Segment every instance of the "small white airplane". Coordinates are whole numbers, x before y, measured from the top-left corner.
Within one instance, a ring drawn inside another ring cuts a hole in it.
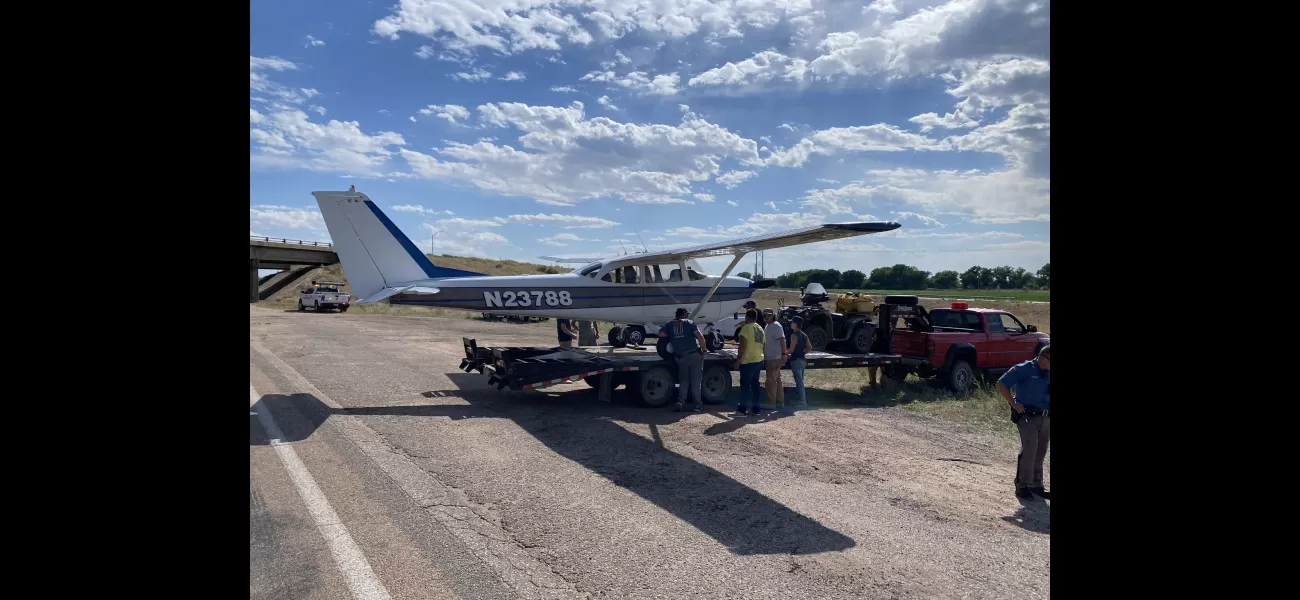
[[[682,248],[597,259],[568,273],[515,276],[495,276],[436,266],[365,194],[354,190],[313,192],[354,295],[362,305],[387,300],[393,304],[418,305],[509,315],[608,321],[628,325],[609,331],[610,344],[639,346],[658,325],[673,320],[678,307],[692,310],[690,318],[701,324],[710,352],[721,348],[723,339],[711,323],[734,315],[755,291],[776,283],[729,276],[746,253],[895,230],[902,226],[895,222],[864,222],[828,224]],[[720,275],[707,274],[695,259],[728,255],[735,257]]]

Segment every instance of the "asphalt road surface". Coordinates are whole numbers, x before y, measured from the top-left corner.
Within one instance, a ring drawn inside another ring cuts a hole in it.
[[[476,337],[481,345],[539,345],[554,342],[550,329],[473,320],[286,312],[250,306],[250,598],[437,598],[456,599],[642,598],[775,599],[808,598],[1047,598],[1050,594],[1050,506],[1044,501],[1022,504],[1011,494],[1016,447],[900,409],[821,406],[788,418],[730,419],[726,405],[696,415],[601,403],[583,382],[535,392],[497,392],[479,375],[458,371],[462,336]]]

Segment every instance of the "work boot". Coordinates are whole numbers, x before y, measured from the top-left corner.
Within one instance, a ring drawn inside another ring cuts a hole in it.
[[[674,407],[674,412],[682,412],[684,408],[684,406],[682,402],[677,402]]]
[[[1033,493],[1027,488],[1017,488],[1015,495],[1018,499],[1025,500],[1029,500],[1033,498]]]
[[[1033,494],[1038,496],[1044,499],[1050,499],[1050,492],[1042,486],[1037,486],[1039,487],[1030,488],[1030,490]]]
[[[692,409],[692,411],[697,413],[702,412],[702,404],[695,404]]]

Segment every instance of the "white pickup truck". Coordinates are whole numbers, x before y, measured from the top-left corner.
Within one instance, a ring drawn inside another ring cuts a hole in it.
[[[312,307],[318,312],[326,310],[337,309],[346,313],[350,304],[350,294],[342,292],[340,288],[345,284],[338,282],[321,282],[313,281],[311,286],[302,290],[298,303],[298,310],[303,311],[308,307]]]

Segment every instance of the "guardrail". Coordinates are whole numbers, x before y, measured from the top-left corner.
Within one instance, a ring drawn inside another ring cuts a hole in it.
[[[296,245],[332,248],[332,243],[326,242],[296,240],[292,240],[284,238],[274,238],[263,236],[250,236],[250,241],[261,241],[273,243],[279,243]]]

